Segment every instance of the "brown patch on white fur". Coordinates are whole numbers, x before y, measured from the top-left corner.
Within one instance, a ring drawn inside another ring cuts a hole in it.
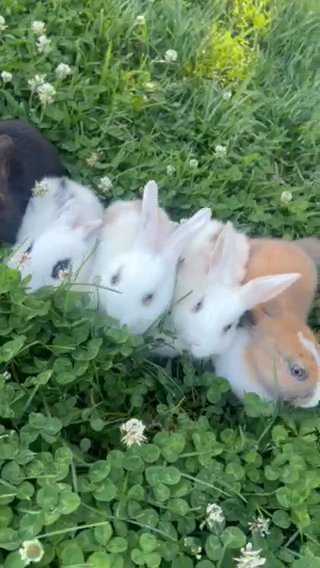
[[[275,319],[265,316],[259,318],[257,325],[247,329],[251,340],[247,347],[245,355],[248,368],[252,370],[253,380],[264,387],[273,399],[289,400],[296,406],[306,406],[318,387],[320,380],[320,369],[314,355],[317,348],[317,341],[310,329],[294,316],[281,319]],[[290,373],[291,365],[297,365],[305,370],[306,374],[304,380],[299,380]],[[301,342],[301,333],[305,339],[305,343]],[[310,348],[310,344],[314,346],[314,350]]]
[[[244,283],[256,277],[263,276],[290,273],[301,273],[301,278],[286,290],[273,299],[266,303],[266,307],[269,314],[277,316],[284,313],[294,314],[303,321],[306,321],[308,315],[317,289],[317,274],[316,269],[312,260],[299,246],[291,242],[278,240],[258,239],[254,239],[250,241],[250,255],[244,280]]]

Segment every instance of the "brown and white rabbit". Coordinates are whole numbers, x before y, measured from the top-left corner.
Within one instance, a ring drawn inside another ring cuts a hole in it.
[[[5,120],[0,122],[0,240],[9,243],[14,243],[35,183],[46,176],[63,176],[65,171],[60,161],[57,150],[42,134],[37,128],[26,122],[19,120]]]
[[[305,323],[316,291],[317,279],[315,267],[310,257],[295,243],[277,240],[253,239],[250,243],[250,254],[244,283],[249,282],[254,278],[272,274],[299,272],[301,277],[272,299],[248,312],[242,319],[235,339],[227,353],[221,355],[214,360],[216,373],[228,379],[233,391],[240,397],[246,392],[254,392],[263,398],[271,400],[287,400],[298,406],[315,406],[320,399],[320,348],[314,335]]]

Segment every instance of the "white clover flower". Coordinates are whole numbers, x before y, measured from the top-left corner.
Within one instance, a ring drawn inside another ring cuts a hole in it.
[[[36,20],[32,22],[32,26],[31,27],[32,31],[36,36],[40,36],[45,35],[46,30],[46,26],[44,22]]]
[[[1,77],[4,84],[5,84],[12,81],[13,76],[12,73],[6,71],[2,71],[1,73]]]
[[[248,543],[244,548],[241,548],[241,556],[238,558],[234,558],[237,568],[258,568],[265,565],[266,559],[260,556],[261,550],[253,550],[252,544]]]
[[[280,198],[281,204],[285,205],[292,201],[293,197],[292,193],[289,191],[283,191]]]
[[[200,529],[202,530],[206,524],[207,524],[210,529],[214,527],[216,523],[217,524],[223,524],[225,521],[225,517],[223,511],[223,509],[217,504],[208,504],[206,510],[206,515],[205,519],[200,525]]]
[[[54,87],[49,83],[44,83],[40,85],[39,85],[37,89],[37,93],[40,101],[42,105],[52,104],[56,95],[56,91]]]
[[[101,178],[98,184],[98,188],[104,193],[107,193],[112,189],[113,185],[113,184],[111,180],[108,176],[105,176]]]
[[[21,267],[30,265],[31,261],[32,258],[30,254],[26,252],[25,252],[18,254],[18,256],[16,258],[16,263],[17,267]]]
[[[145,16],[143,15],[138,15],[136,18],[135,23],[139,26],[144,26],[146,22]]]
[[[64,63],[60,63],[56,68],[55,73],[56,71],[56,74],[59,79],[63,79],[72,74],[72,70],[70,66],[69,65]]]
[[[19,552],[20,557],[24,564],[26,566],[33,562],[36,563],[40,562],[44,554],[44,550],[42,544],[37,538],[33,540],[29,540],[22,543],[22,547],[20,547]]]
[[[157,90],[158,86],[156,82],[149,81],[151,82],[145,82],[145,88],[147,92],[153,92]]]
[[[193,158],[189,160],[189,167],[192,169],[197,169],[199,164],[198,160],[194,158]]]
[[[232,96],[232,92],[229,90],[230,91],[225,91],[222,96],[222,98],[225,102],[226,101],[230,100]]]
[[[4,379],[5,380],[9,380],[11,377],[11,373],[7,371],[6,371],[2,373],[2,375]]]
[[[28,80],[28,84],[32,92],[36,91],[41,84],[42,86],[45,82],[45,79],[46,75],[44,74],[36,74],[32,79]]]
[[[177,61],[178,55],[177,51],[176,51],[173,49],[168,49],[165,53],[164,57],[166,62],[169,63],[171,63]]]
[[[8,26],[5,23],[5,19],[4,17],[0,15],[0,33],[6,30]]]
[[[227,148],[224,146],[219,144],[215,146],[215,150],[214,154],[216,158],[222,158],[226,157],[227,152]]]
[[[122,434],[124,434],[121,440],[124,444],[130,447],[135,444],[140,445],[148,440],[144,434],[144,431],[146,427],[141,420],[140,420],[134,418],[129,420],[120,426],[120,430]]]
[[[270,519],[268,519],[262,516],[258,516],[253,522],[249,522],[248,525],[251,532],[253,534],[257,533],[264,537],[270,533],[269,528],[270,523]]]
[[[174,166],[170,165],[168,165],[166,169],[166,172],[168,176],[173,176],[175,174],[176,170],[176,168]]]
[[[94,167],[97,163],[99,159],[99,155],[97,152],[93,152],[87,159],[86,157],[86,162],[89,167]]]
[[[32,195],[35,197],[42,197],[47,194],[49,190],[49,185],[42,181],[38,182],[37,181],[31,191]]]
[[[50,52],[51,48],[51,40],[45,35],[40,35],[36,43],[38,53],[46,55]]]

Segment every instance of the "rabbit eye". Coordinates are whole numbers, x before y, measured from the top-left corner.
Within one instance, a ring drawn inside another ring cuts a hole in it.
[[[154,297],[154,293],[147,293],[149,294],[145,294],[142,299],[142,303],[145,305],[149,305],[153,299]]]
[[[227,332],[232,328],[233,324],[228,324],[230,325],[226,325],[223,329],[224,334],[225,333]]]
[[[33,246],[33,243],[31,243],[27,249],[26,248],[25,254],[30,254],[32,250]]]
[[[196,313],[200,311],[202,309],[204,300],[202,298],[198,303],[194,305],[196,306],[194,306],[192,311]]]
[[[69,259],[66,259],[58,261],[53,268],[51,275],[52,278],[57,279],[59,278],[59,273],[67,269],[71,261],[70,257]]]
[[[292,365],[290,369],[290,372],[293,377],[298,380],[301,381],[305,380],[307,378],[307,374],[304,368],[303,368],[298,365]]]

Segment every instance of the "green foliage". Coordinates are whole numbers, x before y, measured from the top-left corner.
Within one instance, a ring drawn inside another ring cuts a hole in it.
[[[136,566],[186,568],[233,568],[242,546],[251,541],[270,568],[316,568],[320,562],[319,528],[320,420],[317,410],[299,411],[287,407],[277,409],[249,394],[241,405],[229,392],[227,383],[185,359],[161,368],[149,356],[149,345],[91,311],[84,296],[65,289],[44,290],[33,296],[25,294],[18,274],[0,265],[0,564],[6,568],[23,568],[19,550],[24,542],[38,538],[45,551],[38,567],[131,568]],[[178,218],[204,205],[211,205],[215,215],[249,228],[254,233],[290,236],[319,234],[319,183],[317,179],[319,136],[318,112],[320,97],[317,52],[319,33],[319,3],[310,0],[238,1],[205,0],[193,1],[57,1],[3,0],[1,10],[8,28],[0,33],[1,69],[14,74],[11,82],[0,84],[0,116],[30,118],[58,145],[71,175],[95,186],[104,174],[112,178],[114,195],[132,197],[149,178],[159,179],[162,203]],[[120,425],[132,417],[144,422],[148,443],[126,447],[121,441]],[[53,103],[43,106],[27,82],[40,73],[57,89]],[[44,20],[52,49],[47,55],[38,53],[31,25],[33,20]],[[186,72],[196,67],[200,51],[209,45],[219,76]],[[248,526],[259,516],[269,520],[270,533],[263,537]],[[226,519],[209,523],[207,505],[219,504]],[[73,74],[59,80],[54,70],[61,61],[70,65]],[[165,62],[165,51],[175,49],[178,55],[176,62]],[[241,53],[250,52],[250,65],[243,74]],[[280,205],[281,192],[291,191],[293,201]],[[319,302],[311,321],[319,329]],[[220,42],[211,43],[214,26]],[[239,76],[224,73],[233,66]],[[98,160],[86,162],[95,151]],[[226,148],[225,154],[215,148],[220,144]]]

